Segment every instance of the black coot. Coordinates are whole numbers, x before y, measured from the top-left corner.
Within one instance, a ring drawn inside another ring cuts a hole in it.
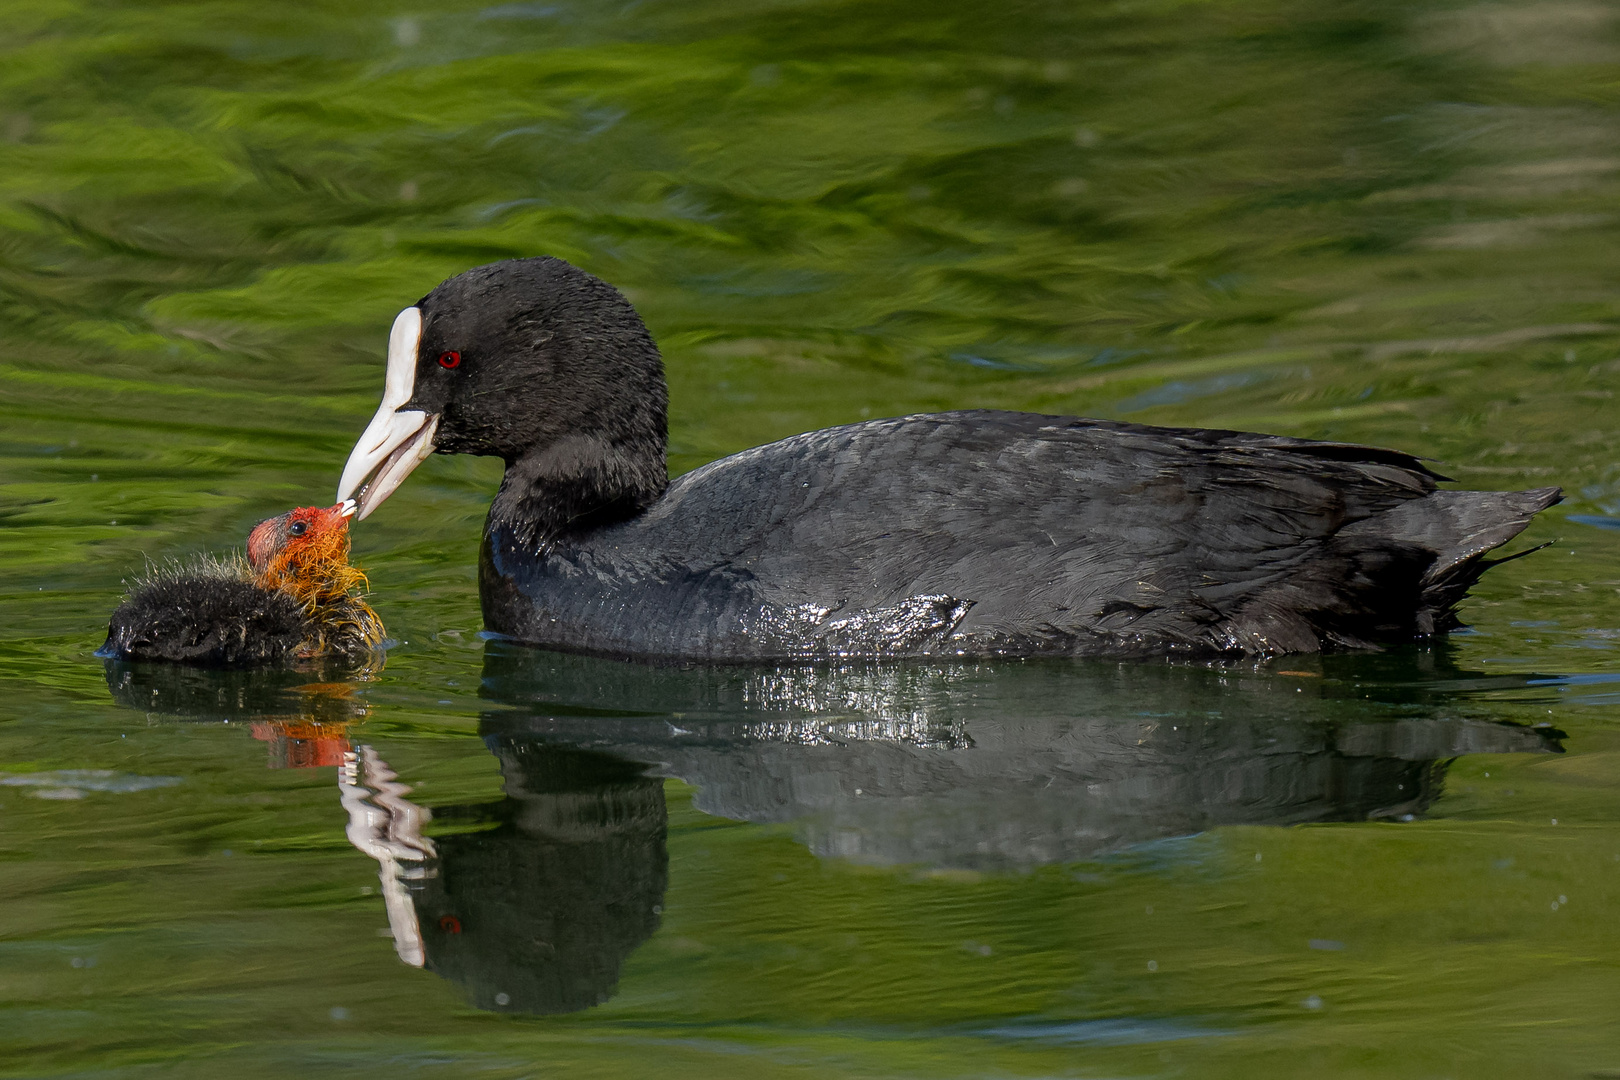
[[[1410,455],[1384,449],[1226,431],[1166,428],[1014,412],[970,411],[876,420],[803,434],[720,460],[668,483],[665,462],[667,396],[660,354],[635,310],[614,288],[556,258],[531,258],[486,265],[447,280],[394,321],[383,404],[348,460],[337,497],[358,495],[363,519],[431,452],[501,456],[507,468],[487,521],[480,568],[483,609],[489,629],[529,643],[630,657],[761,659],[918,655],[1254,656],[1413,641],[1458,627],[1454,606],[1492,561],[1484,557],[1561,497],[1557,488],[1505,493],[1437,490],[1440,477]]]

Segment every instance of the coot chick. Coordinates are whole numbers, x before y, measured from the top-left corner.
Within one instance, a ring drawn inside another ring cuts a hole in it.
[[[1442,477],[1404,452],[1224,430],[1179,429],[1015,412],[967,411],[876,420],[811,432],[721,459],[668,483],[666,469],[666,386],[659,352],[633,307],[611,286],[555,258],[526,258],[487,265],[450,278],[397,317],[391,333],[384,400],[345,466],[338,498],[358,497],[364,519],[432,452],[500,456],[507,466],[486,523],[479,574],[486,627],[527,643],[620,656],[730,660],[919,655],[1263,656],[1416,641],[1459,627],[1455,607],[1501,546],[1561,496],[1557,488],[1508,493],[1438,490]]]
[[[184,565],[159,568],[140,580],[110,619],[108,638],[96,655],[127,660],[160,660],[216,667],[248,666],[331,657],[356,659],[374,650],[383,638],[383,625],[373,610],[352,591],[366,582],[363,573],[349,564],[348,522],[355,504],[342,502],[330,508],[303,507],[259,523],[249,535],[247,559],[205,556]]]

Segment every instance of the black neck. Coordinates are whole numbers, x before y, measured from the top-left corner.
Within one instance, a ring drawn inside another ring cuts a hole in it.
[[[638,515],[662,494],[668,483],[663,442],[647,440],[614,443],[596,436],[574,434],[508,463],[502,483],[490,509],[486,532],[498,526],[509,529],[525,544],[541,545],[576,536]]]

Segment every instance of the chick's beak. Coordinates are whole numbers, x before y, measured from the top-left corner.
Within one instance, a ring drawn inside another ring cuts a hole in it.
[[[337,493],[339,503],[356,501],[357,520],[362,520],[381,504],[432,451],[439,417],[422,411],[401,409],[413,396],[417,352],[422,332],[421,310],[413,306],[402,311],[395,321],[390,336],[385,392],[379,409],[353,449],[343,471]]]
[[[329,530],[340,532],[346,532],[349,524],[349,520],[356,511],[358,504],[354,499],[342,501],[335,505],[321,510],[321,518],[319,528],[324,531]]]

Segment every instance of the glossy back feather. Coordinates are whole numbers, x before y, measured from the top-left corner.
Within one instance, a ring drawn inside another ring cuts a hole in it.
[[[723,658],[916,654],[1263,655],[1414,640],[1455,626],[1454,605],[1488,564],[1483,554],[1521,531],[1535,512],[1558,500],[1556,488],[1524,493],[1440,492],[1438,475],[1408,455],[1380,449],[1234,432],[1165,428],[1029,414],[976,411],[881,420],[809,433],[727,458],[675,480],[664,497],[637,519],[532,546],[493,520],[485,550],[485,609],[492,628],[529,641],[601,652]]]

